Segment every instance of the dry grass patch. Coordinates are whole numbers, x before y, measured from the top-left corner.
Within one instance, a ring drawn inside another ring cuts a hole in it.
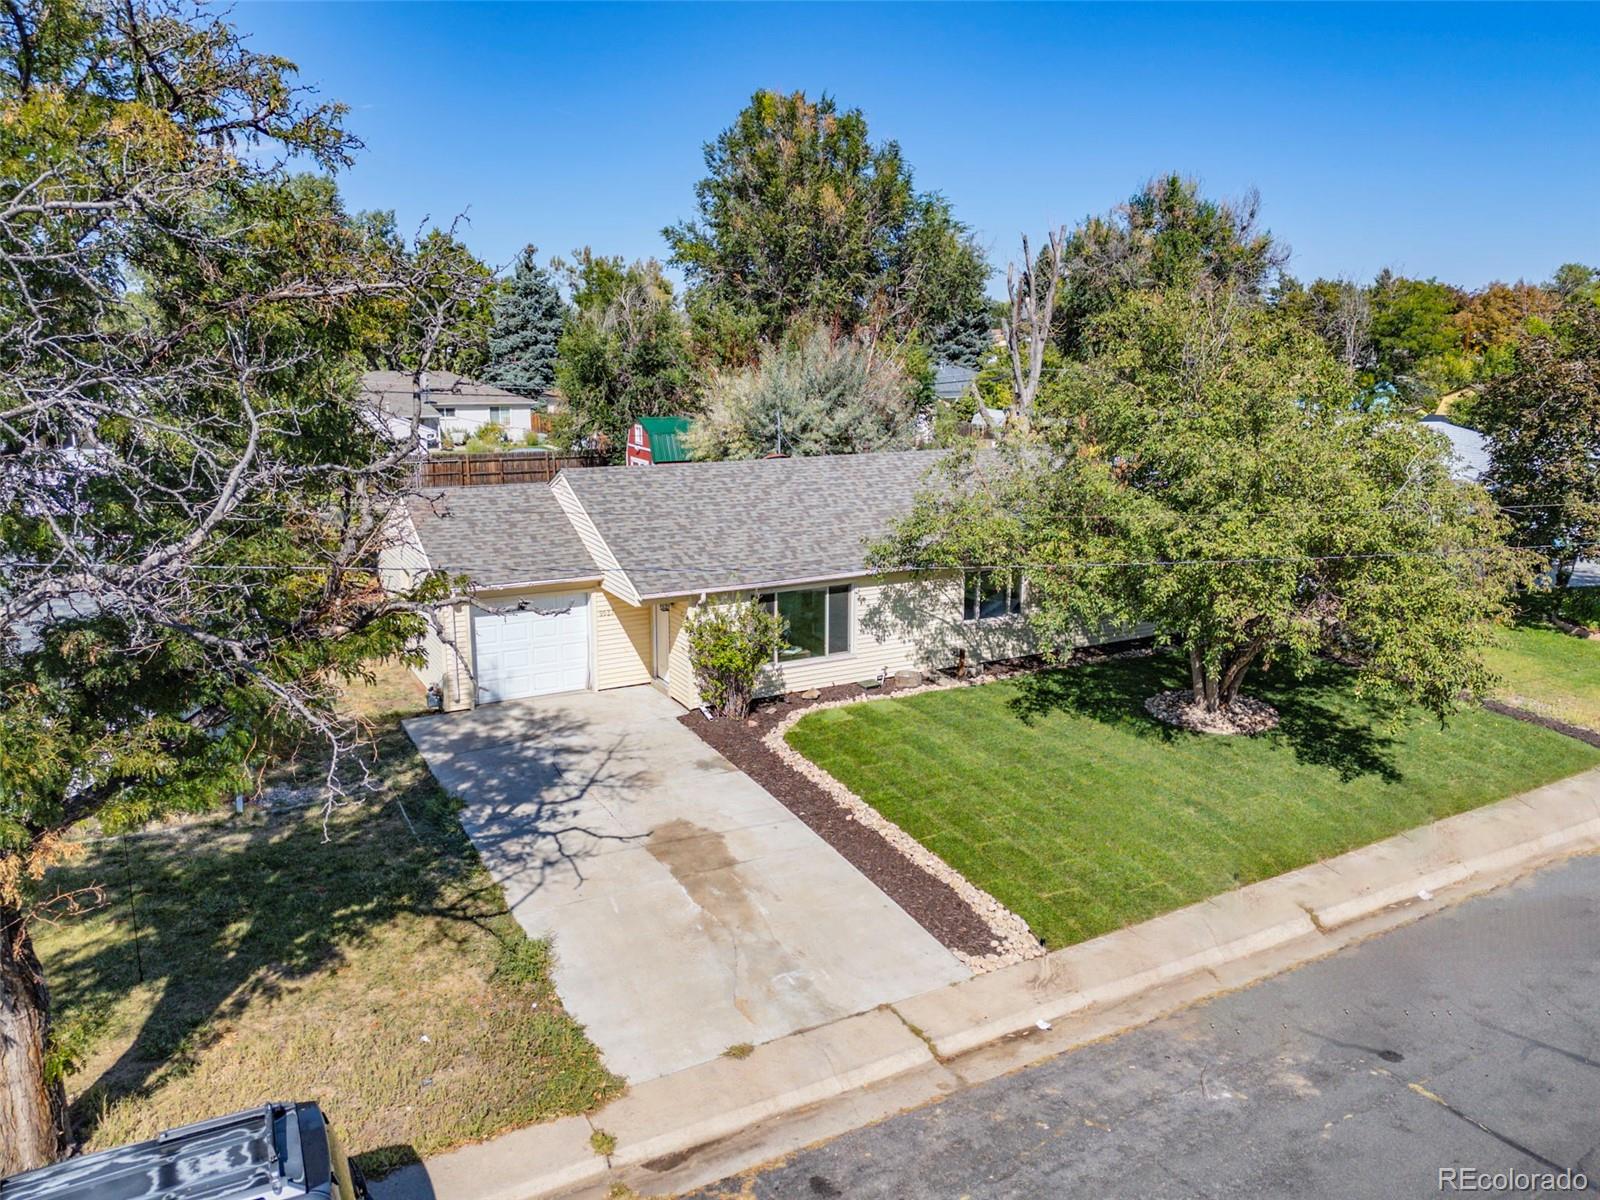
[[[225,813],[142,836],[94,844],[56,880],[65,886],[104,885],[107,903],[87,916],[38,930],[37,940],[58,1009],[63,1040],[79,1061],[69,1080],[79,1133],[92,1149],[115,1145],[177,1124],[271,1100],[317,1099],[372,1174],[531,1122],[588,1110],[620,1089],[551,987],[548,947],[525,938],[469,844],[450,805],[392,716],[381,719],[374,769],[387,788],[384,802],[346,805],[324,826],[318,811]]]

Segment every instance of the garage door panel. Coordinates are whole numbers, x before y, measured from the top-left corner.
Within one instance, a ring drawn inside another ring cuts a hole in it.
[[[589,615],[587,594],[541,597],[524,610],[474,610],[474,639],[480,703],[485,703],[587,688],[589,681]]]

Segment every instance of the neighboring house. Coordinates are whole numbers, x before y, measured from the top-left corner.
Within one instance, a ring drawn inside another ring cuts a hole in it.
[[[775,657],[759,688],[765,694],[880,678],[883,673],[1013,657],[1034,649],[1021,612],[1025,598],[1016,575],[949,572],[879,578],[866,566],[865,545],[906,513],[940,451],[906,452],[689,464],[671,471],[600,468],[563,471],[553,483],[442,491],[413,501],[381,563],[391,587],[402,587],[418,570],[437,569],[468,576],[477,588],[473,602],[443,609],[425,644],[427,663],[418,673],[450,709],[532,695],[653,683],[686,707],[698,705],[685,626],[699,607],[753,597],[788,619],[790,645]]]
[[[1490,463],[1486,440],[1478,431],[1456,424],[1441,416],[1431,415],[1423,418],[1421,423],[1427,428],[1446,437],[1450,444],[1452,453],[1451,467],[1454,478],[1466,482],[1480,482],[1488,470]]]
[[[647,466],[691,461],[692,456],[687,443],[687,436],[693,423],[691,418],[683,416],[641,418],[631,426],[624,460],[627,466]]]
[[[444,441],[466,440],[488,423],[499,425],[518,441],[533,428],[533,413],[547,411],[549,396],[531,399],[445,371],[427,371],[421,388],[411,374],[399,371],[370,371],[362,376],[361,397],[397,441],[408,437],[412,420],[417,418],[425,445],[434,446]]]
[[[936,367],[933,383],[933,391],[936,400],[947,402],[958,400],[974,390],[978,372],[975,368],[949,363],[941,363]]]
[[[1452,452],[1451,468],[1454,478],[1466,482],[1481,482],[1489,470],[1490,458],[1485,437],[1477,431],[1454,423],[1441,416],[1432,415],[1422,418],[1422,424],[1429,429],[1443,435],[1449,440]],[[1600,562],[1592,559],[1580,559],[1575,565],[1570,586],[1579,587],[1600,586]]]

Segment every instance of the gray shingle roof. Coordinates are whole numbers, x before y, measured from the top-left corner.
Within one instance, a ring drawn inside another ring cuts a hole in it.
[[[536,402],[494,386],[465,378],[448,371],[429,371],[428,376],[429,406],[424,406],[423,416],[438,417],[436,405],[483,405],[527,406]],[[410,373],[399,371],[370,371],[363,374],[361,382],[361,399],[393,416],[408,420],[415,414],[417,403],[416,381]]]
[[[593,580],[601,575],[546,483],[528,483],[429,490],[408,502],[412,517],[431,566],[455,574],[467,574],[480,588],[511,584]]]
[[[966,393],[977,377],[978,371],[973,368],[951,363],[940,363],[936,369],[933,384],[934,395],[937,399],[948,400],[958,399]]]
[[[648,469],[622,467],[573,469],[562,474],[641,596],[659,596],[754,587],[863,573],[865,541],[885,534],[891,521],[907,513],[916,492],[941,451],[906,451],[854,455],[679,464]]]

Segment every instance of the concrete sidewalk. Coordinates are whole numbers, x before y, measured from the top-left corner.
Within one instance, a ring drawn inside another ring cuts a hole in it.
[[[597,1113],[523,1130],[399,1171],[373,1188],[379,1200],[526,1200],[556,1194],[600,1195],[614,1182],[650,1195],[696,1187],[792,1148],[933,1100],[988,1073],[1014,1069],[1200,999],[1325,956],[1372,933],[1416,918],[1565,855],[1600,849],[1600,768],[1066,949],[758,1047],[746,1060],[719,1059],[638,1086]],[[610,1157],[596,1155],[588,1139],[597,1130],[616,1138]],[[761,1125],[786,1116],[789,1126]]]

